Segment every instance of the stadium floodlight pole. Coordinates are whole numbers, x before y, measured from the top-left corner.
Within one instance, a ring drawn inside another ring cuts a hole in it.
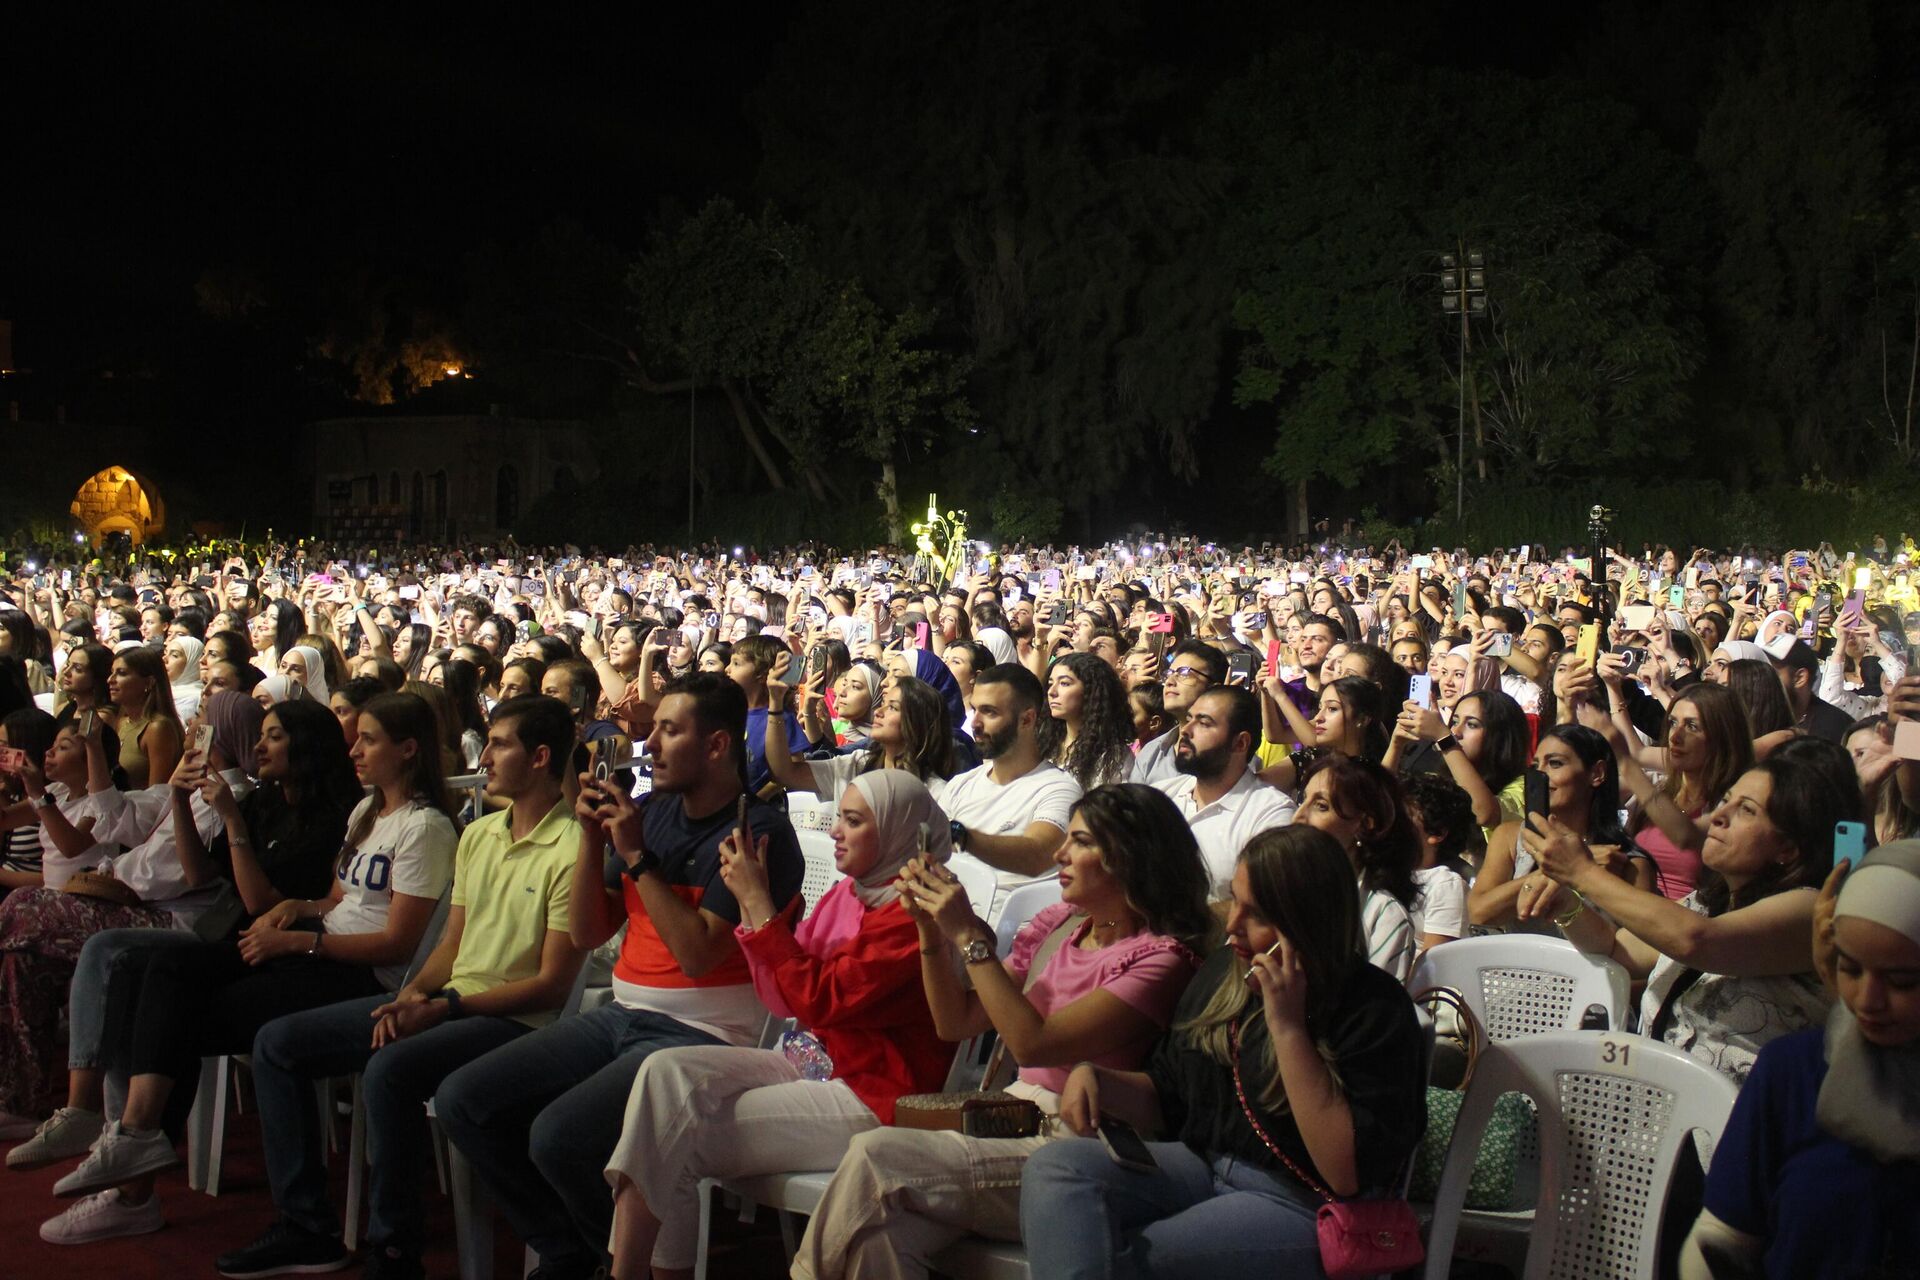
[[[1486,278],[1483,254],[1458,242],[1455,253],[1441,254],[1440,290],[1443,313],[1459,317],[1458,369],[1459,373],[1456,438],[1456,525],[1464,521],[1464,429],[1470,318],[1487,314]]]

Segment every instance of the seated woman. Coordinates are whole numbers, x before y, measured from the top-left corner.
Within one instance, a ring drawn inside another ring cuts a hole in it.
[[[1543,733],[1534,754],[1533,767],[1547,777],[1549,813],[1575,833],[1614,874],[1641,889],[1654,888],[1654,864],[1634,846],[1622,825],[1617,760],[1603,735],[1580,724],[1562,724]],[[1495,828],[1469,892],[1468,908],[1470,923],[1490,930],[1516,926],[1514,906],[1529,876],[1543,880],[1523,820],[1517,819]],[[1540,931],[1544,926],[1522,924],[1519,931]],[[1534,893],[1545,886],[1536,881]]]
[[[375,697],[359,714],[360,733],[350,761],[330,714],[311,701],[283,704],[267,716],[260,741],[260,782],[242,810],[216,776],[203,780],[226,826],[205,860],[224,846],[234,882],[253,922],[234,939],[132,952],[113,973],[105,1020],[105,1055],[129,1078],[122,1115],[101,1125],[97,1072],[74,1072],[69,1094],[92,1086],[94,1109],[69,1104],[8,1160],[16,1168],[87,1153],[81,1165],[55,1185],[57,1195],[95,1194],[42,1226],[43,1239],[75,1244],[131,1233],[160,1221],[152,1176],[178,1163],[173,1144],[185,1122],[203,1056],[248,1052],[259,1029],[275,1017],[398,988],[450,877],[456,838],[443,776],[438,771],[431,714],[418,700],[403,694]]]
[[[1920,1250],[1920,1223],[1911,1210],[1920,1197],[1920,1114],[1916,1114],[1916,1079],[1920,1079],[1920,1006],[1915,980],[1920,973],[1920,842],[1908,840],[1876,848],[1850,875],[1838,867],[1822,896],[1814,947],[1816,965],[1839,998],[1825,1026],[1784,1035],[1761,1049],[1718,1142],[1705,1186],[1705,1207],[1681,1255],[1681,1280],[1744,1280],[1763,1276],[1823,1279],[1908,1274]]]
[[[25,779],[17,774],[0,774],[0,900],[14,889],[40,887],[43,883],[43,833],[37,814],[26,801]],[[55,741],[59,730],[51,715],[35,706],[24,706],[0,719],[0,746],[23,752],[29,762],[44,760]]]
[[[1412,700],[1402,705],[1383,764],[1397,773],[1404,750],[1431,743],[1445,774],[1469,794],[1485,839],[1501,824],[1518,820],[1524,813],[1524,776],[1532,731],[1518,702],[1500,690],[1481,690],[1462,695],[1455,704],[1450,723]]]
[[[1039,723],[1037,736],[1042,758],[1062,767],[1076,779],[1084,791],[1128,778],[1132,767],[1132,720],[1123,683],[1107,661],[1090,653],[1067,654],[1051,664],[1046,677],[1048,716]]]
[[[62,725],[74,722],[81,713],[90,710],[97,712],[117,734],[119,710],[110,697],[109,686],[114,660],[113,653],[104,646],[89,641],[70,647],[66,661],[58,673],[53,712]]]
[[[832,707],[826,716],[826,689],[810,688],[801,709],[803,730],[812,744],[830,750],[852,750],[867,746],[872,736],[873,724],[881,697],[882,670],[871,662],[853,662],[832,683]],[[803,659],[796,657],[792,661],[798,664]]]
[[[1311,722],[1303,719],[1276,679],[1268,680],[1262,715],[1271,722],[1277,707],[1293,728],[1277,738],[1270,722],[1267,730],[1269,746],[1261,755],[1274,757],[1258,774],[1263,782],[1296,794],[1315,764],[1328,755],[1341,755],[1378,762],[1388,749],[1388,726],[1384,691],[1370,680],[1355,675],[1330,681],[1322,688],[1319,705]],[[1296,737],[1303,745],[1287,750],[1283,744]]]
[[[1607,872],[1572,830],[1551,817],[1528,822],[1548,884],[1529,878],[1516,903],[1520,919],[1552,919],[1581,950],[1611,957],[1645,983],[1640,1030],[1742,1082],[1767,1041],[1825,1021],[1830,1003],[1813,968],[1811,933],[1817,885],[1832,867],[1834,823],[1861,819],[1861,797],[1843,753],[1835,746],[1838,767],[1823,767],[1797,755],[1767,760],[1744,773],[1710,819],[1699,887],[1679,902],[1631,886]]]
[[[872,736],[866,748],[821,760],[796,761],[791,756],[784,711],[794,687],[778,679],[789,659],[779,657],[767,681],[769,704],[765,747],[771,776],[790,792],[809,792],[836,804],[854,776],[878,769],[901,770],[915,775],[937,799],[953,769],[953,746],[945,705],[933,688],[914,678],[893,676],[873,713]]]
[[[169,778],[182,753],[183,729],[173,705],[171,688],[162,656],[150,647],[135,647],[114,658],[108,682],[108,694],[117,711],[116,730],[120,740],[120,765],[131,789],[144,789],[155,780]]]
[[[725,1046],[666,1049],[650,1055],[634,1079],[620,1143],[606,1169],[615,1195],[614,1276],[634,1277],[690,1268],[694,1262],[699,1179],[835,1166],[854,1136],[891,1121],[897,1096],[940,1088],[953,1053],[938,1037],[921,987],[918,927],[899,900],[894,881],[924,840],[935,859],[948,852],[947,820],[921,783],[906,772],[885,770],[858,776],[842,796],[834,836],[836,866],[845,875],[796,926],[799,898],[782,910],[771,900],[761,850],[742,849],[731,834],[722,845],[722,874],[742,913],[737,935],[764,1001],[776,1016],[794,1016],[809,1032],[776,1051]]]
[[[1421,859],[1417,836],[1408,818],[1399,782],[1380,765],[1351,756],[1334,754],[1323,757],[1310,768],[1293,821],[1327,832],[1348,855],[1358,883],[1364,956],[1402,982],[1410,976],[1418,949],[1410,914],[1419,894],[1413,874]]]
[[[22,1139],[33,1132],[56,1063],[58,1019],[83,945],[92,934],[114,928],[170,929],[174,919],[113,883],[111,874],[118,843],[112,836],[112,817],[122,796],[116,789],[118,742],[113,730],[97,720],[92,733],[83,738],[73,724],[63,725],[42,762],[29,762],[22,776],[27,799],[5,811],[9,827],[39,821],[42,834],[42,886],[17,889],[0,902],[0,1043],[0,1139]],[[75,875],[85,872],[99,877],[86,894],[67,890]]]
[[[1061,1120],[1085,1140],[1048,1143],[1027,1159],[1021,1194],[1021,1222],[1032,1275],[1055,1280],[1132,1275],[1319,1275],[1316,1216],[1323,1187],[1339,1198],[1382,1194],[1392,1187],[1424,1125],[1423,1036],[1412,1003],[1396,981],[1366,963],[1350,862],[1336,840],[1298,824],[1264,831],[1249,841],[1234,875],[1227,946],[1210,958],[1180,1000],[1172,1030],[1156,1045],[1143,1073],[1082,1064],[1071,1072],[1061,1093]],[[1115,1119],[1147,1136],[1154,1169],[1142,1172],[1117,1165],[1093,1134]]]
[[[1062,903],[1042,911],[1020,931],[1004,964],[993,956],[992,931],[975,916],[953,874],[915,859],[901,876],[901,902],[918,924],[924,988],[942,1039],[957,1042],[993,1029],[1021,1068],[1008,1092],[1034,1102],[1048,1118],[1040,1137],[993,1140],[885,1126],[856,1137],[811,1221],[793,1268],[796,1277],[926,1276],[930,1256],[968,1231],[1006,1240],[1019,1240],[1019,1171],[1027,1157],[1065,1130],[1057,1126],[1059,1090],[1073,1064],[1089,1062],[1118,1071],[1137,1070],[1172,1019],[1173,1009],[1212,943],[1216,925],[1208,904],[1209,878],[1188,825],[1166,796],[1143,784],[1119,784],[1094,790],[1078,801],[1055,861],[1061,868]],[[955,961],[956,949],[967,965],[964,985]]]
[[[164,664],[176,715],[183,723],[196,713],[201,696],[202,682],[199,671],[199,659],[204,647],[201,641],[190,636],[177,636],[168,638],[163,649]]]

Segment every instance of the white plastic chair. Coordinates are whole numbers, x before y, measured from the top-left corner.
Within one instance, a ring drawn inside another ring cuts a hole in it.
[[[1014,938],[1020,929],[1044,909],[1059,902],[1061,898],[1060,884],[1056,877],[1011,889],[1004,899],[995,922],[997,952],[1003,958],[1010,954]]]
[[[835,865],[833,843],[829,836],[810,830],[801,830],[796,832],[804,864],[804,873],[801,888],[805,911],[810,912],[825,892],[844,877]]]
[[[1494,1043],[1483,1052],[1461,1108],[1439,1186],[1427,1248],[1426,1280],[1446,1280],[1453,1261],[1454,1243],[1480,1139],[1500,1095],[1517,1091],[1532,1099],[1539,1116],[1542,1212],[1535,1217],[1520,1279],[1638,1280],[1655,1272],[1666,1199],[1683,1142],[1693,1134],[1704,1167],[1709,1161],[1737,1094],[1729,1078],[1662,1044],[1629,1033],[1560,1031]]]
[[[1628,1003],[1628,975],[1621,966],[1607,958],[1587,955],[1562,938],[1514,934],[1461,938],[1431,948],[1421,957],[1407,985],[1414,993],[1438,985],[1458,992],[1482,1026],[1487,1041],[1504,1042],[1517,1037],[1577,1028],[1588,1006],[1598,1004],[1607,1011],[1609,1029],[1623,1029]]]
[[[250,1054],[208,1056],[203,1058],[198,1091],[187,1122],[189,1187],[219,1196],[228,1106],[234,1094],[234,1066],[250,1066]],[[450,905],[450,891],[441,896],[408,968],[409,977],[425,961],[440,937]],[[315,1081],[321,1122],[330,1147],[333,1140],[333,1093],[329,1080]]]
[[[985,920],[990,916],[998,890],[998,878],[992,868],[974,858],[950,858],[946,868],[953,873],[962,886],[975,913]]]

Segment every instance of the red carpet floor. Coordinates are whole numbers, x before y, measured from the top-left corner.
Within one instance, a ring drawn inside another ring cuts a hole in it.
[[[78,1161],[26,1173],[0,1169],[0,1280],[201,1280],[215,1276],[212,1260],[222,1252],[254,1239],[273,1220],[255,1116],[250,1107],[244,1115],[230,1116],[219,1198],[189,1190],[184,1169],[162,1176],[160,1190],[167,1226],[158,1233],[83,1246],[52,1246],[39,1239],[39,1224],[67,1206],[51,1194],[52,1184]],[[774,1280],[787,1274],[772,1211],[762,1210],[754,1227],[740,1225],[735,1214],[716,1211],[711,1274],[714,1280]],[[430,1179],[423,1201],[428,1248],[424,1261],[432,1280],[454,1280],[458,1276],[450,1204]],[[524,1246],[496,1221],[494,1270],[499,1280],[522,1276]],[[335,1206],[344,1205],[346,1165],[343,1153],[334,1153],[330,1166]],[[343,1117],[337,1128],[344,1149],[346,1125]],[[360,1274],[358,1265],[338,1274],[351,1278]]]

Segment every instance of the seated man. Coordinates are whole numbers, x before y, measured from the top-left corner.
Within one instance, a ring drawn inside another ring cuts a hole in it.
[[[617,1144],[633,1078],[651,1052],[673,1046],[755,1044],[766,1016],[735,938],[740,911],[720,875],[719,847],[736,822],[744,766],[747,702],[738,685],[723,675],[706,673],[684,676],[667,685],[646,747],[653,757],[653,790],[640,807],[619,788],[582,779],[581,830],[569,914],[574,943],[588,949],[602,945],[625,923],[628,929],[613,976],[614,1002],[497,1049],[449,1076],[438,1091],[436,1109],[451,1139],[481,1174],[515,1231],[540,1256],[542,1277],[586,1277],[606,1263],[613,1201],[603,1172]],[[804,871],[797,839],[783,812],[753,802],[748,824],[766,840],[770,895],[783,906],[798,894]]]
[[[254,1043],[253,1068],[271,1188],[281,1218],[258,1240],[216,1260],[222,1276],[251,1277],[341,1269],[349,1262],[329,1199],[311,1080],[363,1071],[371,1172],[366,1276],[389,1280],[421,1276],[419,1184],[426,1145],[425,1104],[450,1072],[552,1020],[569,993],[583,957],[567,934],[570,873],[581,830],[563,800],[560,772],[574,744],[574,722],[564,702],[529,694],[496,705],[481,760],[488,795],[509,805],[469,825],[456,851],[451,906],[441,940],[418,974],[395,996],[373,996],[281,1018],[264,1026]]]

